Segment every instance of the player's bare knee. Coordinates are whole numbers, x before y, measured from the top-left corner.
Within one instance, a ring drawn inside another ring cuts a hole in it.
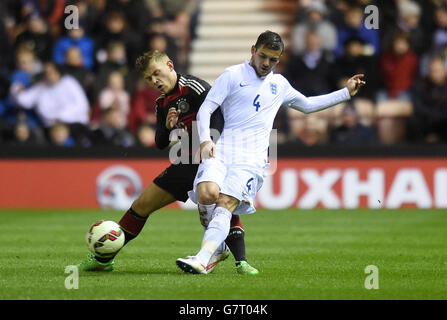
[[[201,193],[198,198],[199,202],[199,203],[203,204],[208,205],[216,203],[216,202],[218,198],[218,194],[216,194],[212,192],[204,191],[206,192]]]
[[[212,183],[200,183],[198,186],[198,199],[199,203],[206,205],[215,204],[219,197],[219,188],[216,184]]]

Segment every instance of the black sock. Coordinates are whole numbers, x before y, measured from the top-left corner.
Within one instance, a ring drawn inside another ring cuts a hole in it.
[[[125,235],[125,239],[124,244],[123,246],[127,244],[130,241],[135,238],[136,238],[136,236],[130,233],[125,230],[123,230],[123,231]]]
[[[119,253],[117,252],[116,254],[110,257],[105,258],[96,256],[95,257],[96,260],[102,263],[107,263],[113,259]],[[125,236],[125,240],[123,246],[124,247],[128,242],[136,237],[132,234],[124,230],[123,231]]]
[[[231,228],[229,233],[225,241],[233,255],[236,261],[236,265],[239,261],[247,261],[246,257],[244,236],[245,234],[244,230],[239,227],[234,227],[236,228]]]

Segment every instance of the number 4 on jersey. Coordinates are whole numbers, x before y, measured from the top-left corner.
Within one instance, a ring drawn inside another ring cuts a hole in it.
[[[257,112],[260,107],[261,107],[259,102],[258,100],[260,96],[259,93],[255,98],[253,102],[253,106],[257,107],[256,108],[256,110]]]

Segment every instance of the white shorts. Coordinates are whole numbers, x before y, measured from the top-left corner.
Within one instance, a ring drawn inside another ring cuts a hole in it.
[[[227,166],[220,160],[216,158],[210,158],[205,160],[200,164],[194,181],[193,190],[189,191],[188,194],[191,200],[197,204],[198,198],[197,185],[202,182],[215,182],[220,188],[220,193],[231,196],[239,200],[239,204],[233,214],[248,214],[253,213],[257,210],[254,205],[254,200],[256,195],[263,183],[264,169],[256,169],[244,167],[238,167],[233,164]]]

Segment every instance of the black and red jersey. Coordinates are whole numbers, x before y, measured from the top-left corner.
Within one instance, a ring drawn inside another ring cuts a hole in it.
[[[163,149],[167,147],[170,143],[169,137],[171,130],[167,129],[166,124],[167,115],[170,108],[174,108],[181,111],[175,128],[182,128],[186,130],[190,138],[190,152],[192,145],[191,140],[193,136],[192,129],[192,124],[196,119],[197,114],[211,87],[207,82],[191,75],[184,75],[178,74],[176,84],[173,90],[168,94],[162,94],[156,101],[157,126],[155,142],[158,148]],[[213,114],[211,120],[210,127],[216,129],[221,132],[223,128],[224,122],[222,114],[219,107]]]

